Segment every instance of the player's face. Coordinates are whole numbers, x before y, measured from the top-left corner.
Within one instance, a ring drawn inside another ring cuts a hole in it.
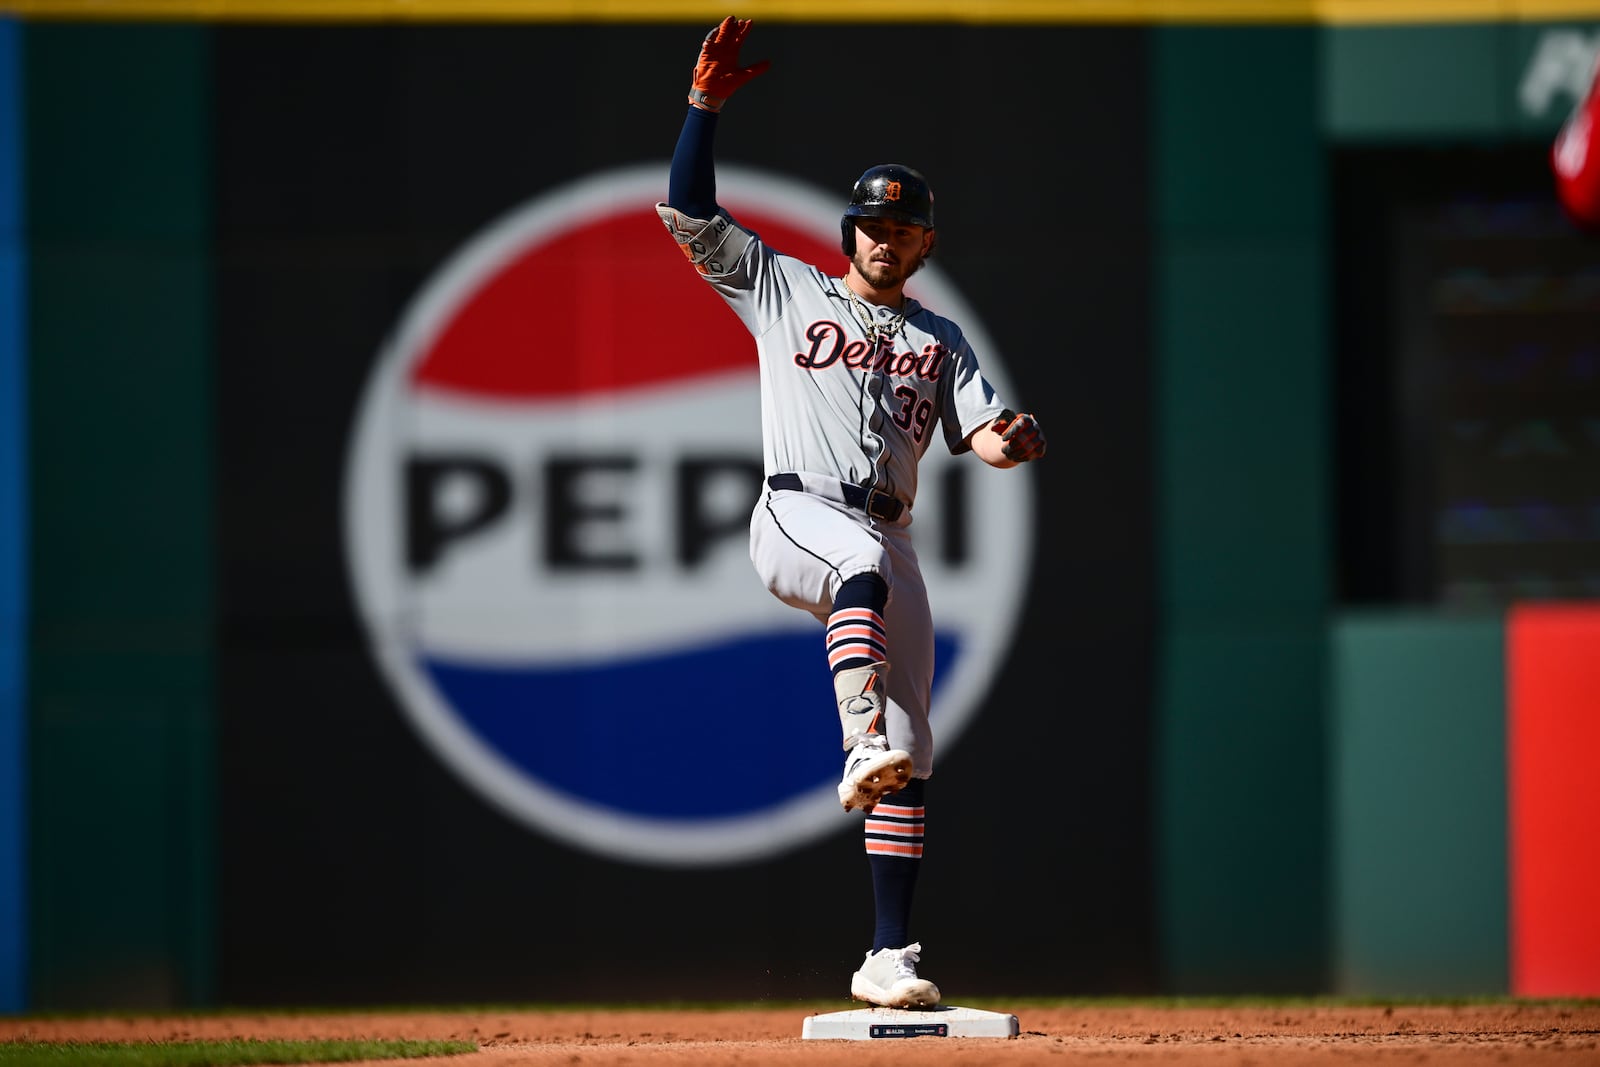
[[[856,222],[856,243],[852,263],[857,273],[876,289],[891,290],[900,287],[921,265],[932,236],[930,230],[900,220],[868,217]]]

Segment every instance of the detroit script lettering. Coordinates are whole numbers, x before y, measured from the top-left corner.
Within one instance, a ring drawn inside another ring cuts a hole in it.
[[[898,377],[916,377],[929,381],[937,381],[948,350],[942,343],[934,342],[924,346],[921,352],[894,353],[892,338],[882,338],[875,350],[868,341],[860,339],[847,340],[845,328],[836,321],[823,319],[814,322],[806,329],[804,337],[812,343],[809,352],[797,352],[793,358],[797,366],[814,371],[824,369],[839,361],[854,369],[866,369]]]

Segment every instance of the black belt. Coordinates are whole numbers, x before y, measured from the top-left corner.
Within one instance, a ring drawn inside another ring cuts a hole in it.
[[[896,522],[904,510],[904,503],[893,496],[840,480],[839,484],[843,502],[849,506],[863,511],[872,517],[888,522]],[[781,473],[770,476],[767,480],[769,487],[775,490],[805,491],[800,475],[792,473]]]

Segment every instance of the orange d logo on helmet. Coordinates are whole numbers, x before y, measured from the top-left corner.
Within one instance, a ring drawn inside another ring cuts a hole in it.
[[[901,183],[898,181],[890,181],[886,183],[884,194],[886,200],[891,201],[899,201],[901,194]]]

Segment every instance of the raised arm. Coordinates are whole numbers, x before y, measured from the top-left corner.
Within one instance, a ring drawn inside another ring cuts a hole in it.
[[[764,60],[744,68],[739,65],[739,50],[753,23],[729,16],[705,36],[692,77],[688,97],[690,106],[673,155],[666,204],[692,218],[709,219],[717,213],[713,147],[718,114],[734,91],[769,68],[771,62]]]

